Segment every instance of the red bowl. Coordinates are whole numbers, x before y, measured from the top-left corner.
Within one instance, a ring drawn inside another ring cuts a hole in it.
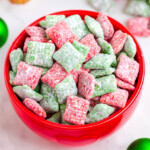
[[[52,141],[57,142],[61,144],[73,146],[84,145],[92,143],[99,139],[104,139],[105,137],[110,135],[124,125],[130,117],[134,111],[139,101],[141,94],[144,80],[145,72],[145,66],[144,61],[143,54],[139,45],[136,40],[128,30],[121,24],[115,20],[109,17],[109,18],[115,29],[116,30],[120,29],[121,30],[126,33],[132,36],[136,44],[137,49],[137,53],[136,58],[140,65],[140,68],[138,80],[136,86],[136,88],[126,105],[125,108],[121,109],[109,117],[101,121],[95,123],[84,125],[68,126],[70,125],[57,124],[43,119],[37,116],[27,109],[19,100],[13,91],[11,86],[9,83],[9,70],[10,68],[9,55],[11,51],[19,47],[22,47],[25,39],[27,35],[24,29],[19,36],[15,39],[10,48],[7,54],[5,62],[4,71],[5,82],[10,99],[13,106],[15,110],[23,122],[33,131],[39,135],[50,141]],[[79,14],[83,19],[85,15],[88,15],[95,18],[96,18],[98,14],[98,12],[89,11],[81,10],[71,10],[67,11],[63,11],[55,13],[52,13],[52,15],[64,15],[68,16],[76,14]],[[43,20],[46,17],[43,17],[30,24],[30,26],[34,25],[38,25],[39,21]]]

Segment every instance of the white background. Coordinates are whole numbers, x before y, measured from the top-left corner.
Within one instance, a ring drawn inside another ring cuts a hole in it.
[[[62,10],[73,9],[81,9],[94,10],[86,2],[86,0],[32,0],[25,5],[13,5],[6,0],[0,0],[0,15],[6,22],[9,28],[9,37],[7,42],[0,50],[0,149],[3,150],[63,150],[61,149],[70,150],[75,150],[76,148],[70,148],[55,144],[45,140],[29,130],[19,118],[16,114],[11,105],[8,96],[5,86],[4,82],[3,71],[3,67],[6,53],[12,42],[17,35],[29,24],[40,17],[50,13]],[[146,74],[144,87],[142,97],[140,102],[135,112],[129,121],[120,130],[116,132],[111,136],[107,138],[102,141],[98,141],[91,145],[77,148],[79,150],[125,150],[128,145],[134,140],[141,137],[150,137],[150,95],[149,97],[150,91],[150,38],[137,38],[138,41],[143,51],[145,57],[146,65]],[[123,13],[124,8],[126,4],[126,0],[118,0],[117,5],[109,15],[124,24],[129,16]]]

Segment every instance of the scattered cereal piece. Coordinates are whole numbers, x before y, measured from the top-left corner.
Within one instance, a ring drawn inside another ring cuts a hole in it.
[[[45,67],[50,68],[52,66],[53,62],[52,56],[54,52],[55,48],[55,45],[53,44],[47,43],[43,43],[30,41],[28,44],[27,54],[26,56],[26,60],[27,64],[41,66],[41,67]]]
[[[113,49],[115,54],[116,54],[120,51],[121,51],[126,41],[127,35],[128,34],[124,33],[120,30],[119,30],[115,32],[111,40],[110,39],[110,43]]]
[[[120,52],[120,53],[117,59],[117,65],[120,61],[121,54],[122,55],[123,55],[127,56],[128,55],[124,52]]]
[[[79,97],[70,95],[70,96],[67,97],[67,103],[64,115],[63,114],[63,119],[68,122],[72,123],[76,125],[84,125],[85,123],[86,115],[89,108],[89,106],[90,102],[84,99],[80,98]]]
[[[17,86],[13,87],[13,91],[22,99],[28,98],[32,99],[36,101],[39,101],[43,99],[43,96],[40,94],[31,89],[29,86],[25,85],[21,86]]]
[[[97,20],[101,25],[102,28],[104,33],[104,38],[105,40],[109,40],[113,35],[114,34],[114,30],[113,26],[109,20],[107,16],[104,12],[101,11],[98,15]]]
[[[125,11],[126,11],[126,13],[137,16],[146,16],[144,17],[148,16],[149,11],[149,7],[147,3],[145,1],[137,0],[134,0],[130,1]]]
[[[128,19],[127,24],[127,26],[130,32],[135,35],[140,36],[146,36],[144,37],[150,36],[150,29],[148,28],[150,20],[150,18],[148,17],[134,17],[136,18],[132,18]]]
[[[44,29],[40,27],[34,26],[29,26],[25,28],[26,33],[30,36],[32,37],[33,36],[45,37],[46,35],[46,33]]]
[[[71,44],[74,40],[78,40],[78,37],[73,33],[71,29],[67,24],[65,21],[61,21],[59,22],[53,26],[47,29],[46,32],[50,39],[52,39],[58,48],[61,48],[66,42],[70,42]]]
[[[42,73],[42,69],[34,66],[31,66],[27,64],[24,62],[20,62],[17,67],[17,73],[13,81],[13,85],[27,85],[33,89],[35,89],[35,87],[36,87],[38,83]]]
[[[66,101],[67,96],[72,95],[77,95],[77,89],[76,84],[72,76],[73,75],[70,75],[67,77],[61,82],[55,86],[55,90],[58,98],[58,102],[61,104],[65,103]]]
[[[107,68],[103,70],[93,70],[89,73],[92,74],[95,78],[104,76],[109,75],[110,75],[115,72],[115,68],[110,67],[108,68]]]
[[[87,116],[88,120],[89,118],[89,123],[93,123],[104,119],[111,115],[114,111],[114,108],[106,104],[97,104]]]
[[[80,41],[80,43],[81,43],[86,46],[90,48],[90,50],[85,60],[86,61],[87,61],[97,54],[99,53],[101,48],[100,48],[95,40],[93,35],[91,34],[86,35],[84,38],[83,37]]]
[[[96,38],[100,38],[104,39],[103,29],[102,28],[99,22],[98,22],[93,18],[87,15],[85,17],[85,22],[87,26],[91,32]]]
[[[124,108],[126,104],[129,94],[128,91],[121,89],[118,88],[116,92],[109,93],[102,96],[101,95],[100,101],[101,103],[108,104],[108,105],[115,106],[120,108]]]
[[[84,64],[84,68],[89,69],[106,69],[106,68],[110,67],[111,63],[112,65],[113,59],[111,55],[99,53],[100,54],[95,55],[94,57]]]
[[[135,81],[138,75],[139,69],[139,63],[131,59],[127,56],[123,55],[121,55],[119,65],[118,63],[117,70],[115,72],[116,76],[124,81],[129,83],[133,85],[135,84]]]
[[[127,83],[123,81],[116,77],[117,85],[119,87],[123,89],[132,90],[136,89],[135,88],[134,86]]]
[[[75,49],[71,43],[68,42],[64,44],[58,51],[54,53],[53,58],[60,64],[64,67],[67,72],[69,72],[73,70],[73,69],[77,67],[77,65],[83,62],[84,61],[84,57],[83,56],[80,52]]]
[[[59,123],[60,123],[61,118],[61,114],[62,113],[58,112],[54,114],[49,118],[47,120],[52,122]]]
[[[114,75],[108,75],[110,76],[105,76],[100,78],[96,78],[96,82],[94,92],[92,98],[97,97],[95,96],[100,96],[108,93],[115,92],[117,89],[117,85],[116,80]]]
[[[85,36],[90,33],[90,32],[79,15],[75,14],[77,15],[72,15],[66,18],[65,21],[65,23],[66,21],[68,25],[79,39],[83,38]]]
[[[51,27],[60,21],[65,19],[65,15],[47,15],[46,18],[46,20],[40,21],[39,25],[40,23],[40,27],[41,26],[47,29]]]
[[[51,69],[49,69],[47,73],[41,78],[41,81],[48,84],[50,87],[55,88],[56,85],[66,78],[69,74],[70,73],[67,73],[63,67],[59,64],[56,62],[55,62]]]
[[[16,75],[16,73],[14,71],[10,70],[9,73],[9,82],[12,86],[13,85],[13,81]]]
[[[78,87],[79,94],[80,94],[86,98],[88,100],[90,100],[92,96],[94,91],[95,79],[92,75],[86,72],[80,72],[79,76]]]
[[[37,115],[42,118],[46,118],[47,114],[46,116],[46,113],[42,107],[35,101],[31,99],[27,98],[23,100],[23,104],[30,110]]]
[[[19,63],[19,62],[23,60],[23,53],[21,49],[19,48],[17,49],[12,51],[9,56],[11,65],[12,67],[12,69],[16,74],[17,70],[17,66]]]
[[[129,34],[127,37],[127,40],[124,46],[124,50],[127,54],[128,56],[133,58],[134,56],[135,58],[136,52],[136,46],[131,36]]]
[[[54,112],[58,112],[59,110],[59,106],[55,90],[51,88],[51,87],[46,84],[43,83],[41,86],[41,90],[40,92],[43,96],[44,97],[43,100],[40,101],[40,104],[43,109],[47,112],[50,113]]]

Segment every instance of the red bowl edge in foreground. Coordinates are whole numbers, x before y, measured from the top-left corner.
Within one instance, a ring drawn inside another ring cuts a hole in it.
[[[135,42],[137,47],[137,55],[136,57],[140,65],[140,68],[139,75],[137,83],[136,88],[126,105],[125,108],[121,109],[109,117],[101,121],[95,123],[84,125],[80,125],[72,126],[54,123],[43,119],[37,116],[30,111],[19,101],[17,97],[14,93],[10,84],[9,83],[9,67],[10,69],[9,55],[11,51],[23,45],[23,40],[27,35],[24,29],[20,34],[14,41],[9,49],[7,54],[6,56],[4,68],[4,75],[6,87],[12,104],[15,110],[19,116],[22,120],[30,129],[46,139],[63,144],[73,146],[84,145],[89,144],[94,142],[98,139],[102,139],[107,136],[111,134],[125,124],[126,122],[130,117],[134,111],[137,105],[141,95],[144,80],[145,74],[145,66],[143,54],[139,45],[136,40],[130,32],[122,25],[121,24],[110,17],[109,18],[110,20],[114,26],[115,29],[120,29],[130,35],[131,35]],[[86,15],[88,15],[95,18],[98,14],[98,12],[89,11],[85,10],[70,10],[66,11],[62,11],[50,14],[53,15],[64,15],[69,16],[75,14],[79,14],[82,18]],[[28,26],[37,25],[42,20],[46,17],[42,17],[31,24]]]

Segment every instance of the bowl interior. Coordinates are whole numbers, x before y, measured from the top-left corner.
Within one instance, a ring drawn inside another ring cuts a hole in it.
[[[9,56],[10,52],[15,49],[20,47],[21,48],[23,47],[24,41],[27,36],[27,35],[24,29],[14,41],[8,51],[5,61],[4,72],[4,76],[7,89],[12,99],[19,108],[27,114],[33,119],[35,119],[42,123],[60,128],[75,129],[87,128],[95,126],[106,123],[107,122],[112,120],[119,115],[120,115],[129,108],[131,104],[135,101],[142,87],[144,80],[145,70],[145,66],[144,61],[143,54],[139,45],[136,40],[130,32],[121,24],[115,20],[110,17],[109,18],[109,19],[113,25],[115,30],[121,30],[126,33],[132,36],[133,39],[136,44],[137,49],[136,60],[139,62],[140,66],[139,75],[137,80],[136,87],[134,91],[130,97],[125,107],[124,108],[119,110],[107,118],[101,121],[94,123],[83,125],[78,125],[72,126],[54,123],[52,122],[50,122],[37,116],[27,109],[19,100],[13,91],[11,86],[9,83],[9,71],[10,67]],[[90,17],[96,18],[98,14],[98,12],[89,11],[83,10],[69,10],[67,11],[63,11],[55,13],[50,14],[53,15],[65,15],[66,17],[71,15],[78,14],[80,15],[83,20],[84,18],[84,16],[87,15],[92,16]],[[41,18],[37,20],[28,26],[37,25],[38,25],[41,20],[45,19],[45,17],[41,17]]]

